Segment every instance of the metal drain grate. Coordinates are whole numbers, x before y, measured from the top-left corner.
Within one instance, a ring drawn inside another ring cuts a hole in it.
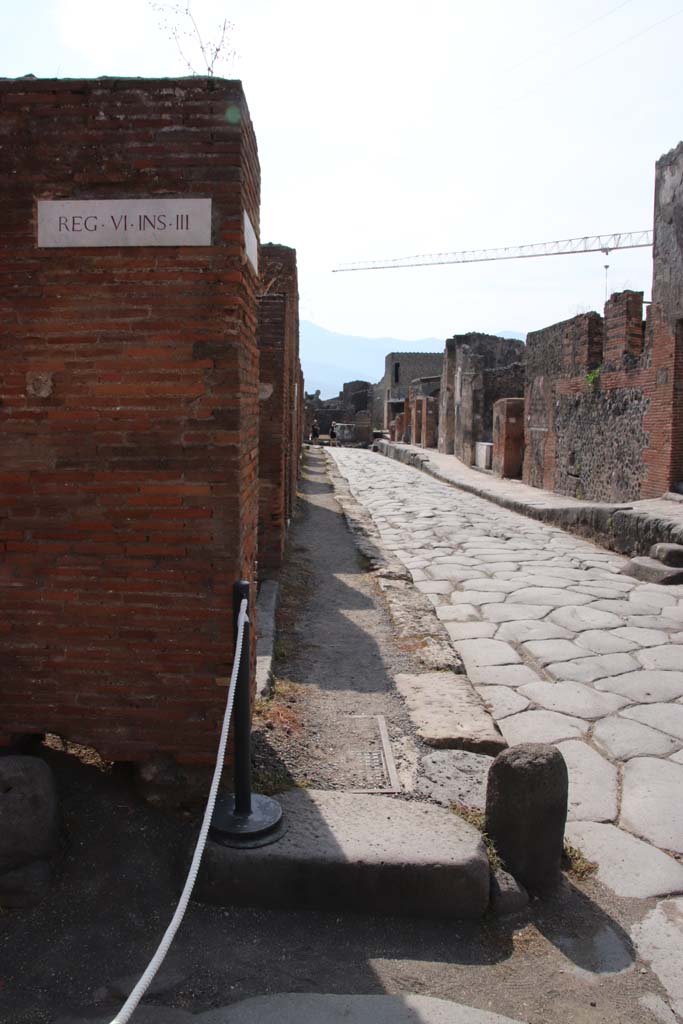
[[[345,741],[345,758],[353,780],[351,791],[361,793],[399,793],[401,788],[392,752],[385,719],[380,715],[350,715],[340,721],[340,726],[344,729]]]

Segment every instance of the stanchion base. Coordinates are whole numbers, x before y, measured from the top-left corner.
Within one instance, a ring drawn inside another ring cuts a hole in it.
[[[217,799],[209,833],[211,841],[227,846],[241,848],[255,848],[273,843],[280,839],[285,831],[282,808],[276,800],[260,794],[251,794],[251,814],[236,814],[234,807],[235,799],[233,794],[221,794]]]

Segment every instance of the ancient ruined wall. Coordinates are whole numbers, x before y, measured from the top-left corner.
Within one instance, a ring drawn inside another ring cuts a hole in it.
[[[5,555],[1,586],[0,686],[3,734],[54,732],[98,748],[109,759],[139,760],[164,750],[185,761],[213,761],[232,658],[232,584],[241,577],[253,580],[257,533],[258,355],[256,340],[257,273],[246,251],[254,251],[245,213],[258,234],[260,183],[255,139],[240,83],[215,79],[153,80],[130,79],[0,81],[0,138],[0,171],[3,231],[0,235],[0,289],[2,496],[1,542]],[[213,203],[209,246],[38,248],[36,200],[143,199],[209,197]]]
[[[438,449],[442,453],[453,454],[455,441],[455,408],[454,397],[455,375],[455,360],[456,342],[454,337],[446,341],[443,357],[439,404]]]
[[[518,340],[472,333],[455,337],[454,412],[454,453],[469,466],[474,463],[475,444],[479,441],[492,442],[493,404],[501,397],[519,397],[524,377],[524,343]]]
[[[300,434],[299,415],[299,383],[300,373],[297,263],[295,250],[282,245],[267,244],[260,247],[261,294],[259,298],[259,321],[260,381],[261,385],[259,459],[260,508],[259,517],[259,577],[272,576],[280,567],[284,546],[287,523],[292,513],[299,467]]]
[[[673,330],[677,321],[683,319],[683,141],[674,149],[660,158],[656,165],[655,192],[652,302],[660,307],[663,316]]]
[[[656,166],[655,187],[652,306],[656,308],[659,320],[657,329],[661,335],[666,335],[665,346],[673,344],[672,389],[671,453],[668,486],[683,485],[683,143],[679,143],[677,147],[660,158]],[[650,319],[656,314],[651,308]]]
[[[624,501],[661,495],[671,484],[676,340],[657,306],[650,307],[646,326],[642,320],[643,293],[629,291],[613,295],[606,304],[604,321],[595,313],[586,314],[529,335],[527,342],[527,376],[524,481],[532,485],[589,500]]]
[[[396,412],[400,410],[402,402],[406,399],[410,383],[417,378],[442,374],[443,353],[392,352],[385,357],[385,373],[380,385],[384,410],[383,427],[387,429]],[[394,409],[390,408],[392,402],[396,403]]]

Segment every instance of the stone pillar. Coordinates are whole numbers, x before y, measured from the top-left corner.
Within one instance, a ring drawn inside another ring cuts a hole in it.
[[[258,352],[256,340],[260,174],[254,133],[240,83],[216,78],[57,80],[0,80],[0,137],[15,141],[0,148],[2,195],[0,342],[3,352],[0,411],[7,539],[0,660],[12,677],[3,694],[3,726],[10,734],[52,732],[94,747],[111,760],[141,760],[163,751],[183,761],[213,762],[232,659],[232,587],[236,579],[254,580],[258,505]],[[53,218],[53,236],[38,238],[37,210]],[[210,201],[210,213],[196,214],[186,200]],[[59,215],[41,200],[70,202]]]
[[[559,884],[568,801],[568,773],[564,759],[557,747],[547,744],[522,744],[504,750],[496,757],[489,770],[486,803],[485,830],[491,839],[507,870],[532,893],[547,893]]]
[[[438,449],[442,453],[453,454],[455,441],[455,407],[454,403],[455,379],[455,360],[456,342],[454,337],[446,341],[445,346],[439,402]]]

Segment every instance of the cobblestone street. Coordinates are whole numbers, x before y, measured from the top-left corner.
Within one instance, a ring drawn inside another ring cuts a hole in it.
[[[463,660],[468,677],[490,709],[508,743],[547,742],[558,745],[567,763],[570,776],[568,838],[599,864],[597,877],[619,895],[642,898],[680,893],[683,889],[683,820],[680,814],[680,794],[683,788],[683,587],[645,584],[619,573],[626,559],[561,530],[547,526],[439,482],[414,469],[367,451],[331,448],[330,452],[355,497],[371,514],[386,549],[409,569],[416,588],[428,595]]]

